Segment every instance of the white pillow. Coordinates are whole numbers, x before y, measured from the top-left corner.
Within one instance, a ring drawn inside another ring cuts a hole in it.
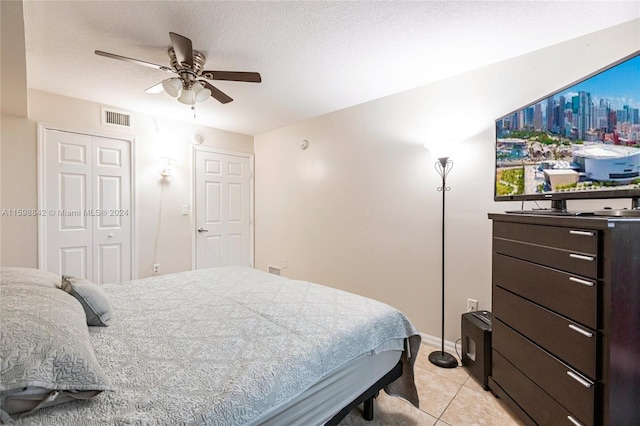
[[[97,285],[88,280],[76,277],[63,275],[62,278],[61,288],[74,297],[80,302],[85,312],[87,324],[91,326],[107,326],[111,318],[112,309],[109,301],[106,292]]]
[[[27,412],[76,399],[89,399],[109,389],[108,382],[97,361],[90,340],[84,312],[79,303],[59,289],[21,285],[2,285],[0,289],[0,381],[0,418],[5,422],[10,421],[9,415]]]
[[[60,288],[60,276],[46,271],[32,268],[18,267],[2,267],[0,270],[0,285],[33,285],[54,288]]]

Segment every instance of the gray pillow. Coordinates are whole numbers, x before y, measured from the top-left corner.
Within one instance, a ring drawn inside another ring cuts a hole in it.
[[[9,415],[27,412],[76,399],[85,399],[93,397],[109,389],[108,381],[97,362],[89,337],[84,311],[77,301],[58,289],[35,286],[15,285],[2,285],[0,289],[0,381],[0,418],[4,421],[10,421]]]
[[[61,288],[74,297],[81,303],[86,315],[86,323],[91,326],[107,326],[111,318],[111,313],[112,309],[106,293],[97,285],[85,279],[76,277],[63,275],[62,278]]]
[[[33,285],[54,288],[59,288],[60,284],[60,276],[46,271],[32,268],[18,267],[2,267],[0,270],[0,285]]]

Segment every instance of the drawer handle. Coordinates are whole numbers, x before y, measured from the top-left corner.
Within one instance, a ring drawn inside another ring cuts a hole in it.
[[[577,374],[572,371],[567,371],[567,375],[568,375],[582,385],[587,388],[591,387],[593,383],[592,383],[584,378]]]
[[[592,333],[581,328],[573,324],[570,324],[568,327],[573,330],[583,335],[583,336],[591,338],[593,335]]]
[[[583,424],[581,423],[572,416],[570,415],[568,415],[567,418],[573,425],[578,426],[583,426]]]
[[[588,256],[571,253],[572,254],[569,254],[570,257],[575,259],[589,261],[594,261],[595,258],[591,256]]]
[[[594,232],[575,230],[570,230],[569,233],[573,235],[588,236],[592,237],[594,236]]]
[[[590,281],[589,281],[574,277],[569,277],[569,280],[574,282],[588,286],[594,286],[594,283]]]

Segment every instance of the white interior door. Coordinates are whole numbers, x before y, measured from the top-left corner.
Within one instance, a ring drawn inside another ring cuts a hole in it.
[[[92,158],[91,138],[85,135],[47,130],[45,135],[44,178],[44,205],[39,207],[46,213],[44,234],[45,244],[45,262],[44,269],[59,274],[66,274],[84,278],[93,279],[93,219],[84,213],[92,208]]]
[[[223,266],[236,265],[253,266],[252,245],[252,171],[251,156],[247,155],[222,153],[196,149],[194,157],[195,169],[195,223],[196,229],[195,236],[196,242],[195,269]]]
[[[40,267],[54,273],[72,275],[88,279],[98,283],[125,281],[131,279],[131,145],[129,141],[54,130],[45,128],[41,157],[43,167],[40,171],[42,186],[40,209],[47,214],[41,221],[41,246]]]
[[[131,279],[131,218],[130,145],[128,141],[119,140],[100,137],[92,137],[94,155],[93,168],[93,207],[99,214],[93,216],[93,281],[99,283],[119,282]]]

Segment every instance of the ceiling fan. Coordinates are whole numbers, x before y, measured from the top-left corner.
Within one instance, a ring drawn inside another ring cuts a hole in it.
[[[256,72],[218,71],[203,70],[206,59],[202,53],[192,49],[192,43],[190,39],[176,33],[169,32],[172,46],[168,50],[170,61],[170,67],[165,66],[106,52],[98,50],[94,51],[97,55],[125,61],[176,74],[178,76],[169,78],[145,90],[147,92],[157,93],[163,90],[170,95],[177,98],[179,102],[193,106],[198,102],[204,101],[211,96],[223,104],[230,103],[233,99],[203,79],[212,80],[219,80],[260,83],[262,77]]]

